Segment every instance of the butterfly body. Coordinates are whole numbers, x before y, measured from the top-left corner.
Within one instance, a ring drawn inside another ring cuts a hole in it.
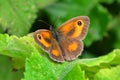
[[[58,30],[56,30],[52,28],[53,29],[50,29],[52,33],[53,38],[57,40],[58,42],[61,35],[56,31]]]
[[[42,48],[48,52],[50,57],[55,61],[60,62],[64,62],[65,60],[70,61],[77,58],[81,53],[83,50],[83,43],[82,41],[86,35],[87,31],[88,31],[89,23],[89,18],[86,16],[79,16],[69,20],[63,24],[56,30],[52,27],[50,27],[50,30],[42,29],[35,31],[34,36],[34,38],[37,44],[39,44]]]

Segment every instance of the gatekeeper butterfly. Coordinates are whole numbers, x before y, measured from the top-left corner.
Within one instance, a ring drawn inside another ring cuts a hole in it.
[[[85,37],[87,33],[90,21],[88,17],[86,16],[80,16],[73,18],[69,20],[64,23],[56,30],[51,26],[50,25],[50,30],[45,29],[41,29],[34,32],[34,39],[39,46],[40,44],[41,48],[42,48],[49,54],[50,58],[54,60],[55,61],[59,62],[70,61],[75,59],[82,53],[83,49],[83,43],[82,41]]]

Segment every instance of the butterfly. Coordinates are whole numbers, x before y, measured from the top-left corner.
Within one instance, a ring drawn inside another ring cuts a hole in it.
[[[88,26],[89,28],[90,21],[88,16],[79,16],[74,18],[73,18],[69,20],[64,23],[59,27],[58,28],[57,30],[55,29],[51,26],[50,25],[50,30],[44,29],[40,29],[36,31],[35,31],[33,36],[36,43],[43,49],[47,52],[48,52],[49,55],[52,60],[59,62],[70,61],[76,59],[80,54],[81,56],[81,54],[83,50],[83,43],[82,41],[85,37],[88,31]]]

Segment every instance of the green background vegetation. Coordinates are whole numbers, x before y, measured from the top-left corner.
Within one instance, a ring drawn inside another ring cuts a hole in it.
[[[120,0],[0,0],[0,80],[120,80],[120,25]],[[48,26],[38,20],[42,20],[52,25],[56,28],[67,20],[77,16],[89,16],[90,20],[90,25],[88,33],[86,37],[83,41],[85,46],[82,55],[82,56],[78,57],[80,58],[70,62],[58,63],[53,61],[49,58],[47,53],[42,50],[35,42],[33,38],[33,32],[38,29],[49,29],[49,26]]]

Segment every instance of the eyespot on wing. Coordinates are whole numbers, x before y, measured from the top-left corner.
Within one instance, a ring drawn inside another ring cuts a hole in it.
[[[43,48],[46,49],[50,48],[52,44],[51,43],[52,36],[51,31],[43,29],[39,30],[38,30],[34,32],[34,39],[38,45],[39,45]]]

